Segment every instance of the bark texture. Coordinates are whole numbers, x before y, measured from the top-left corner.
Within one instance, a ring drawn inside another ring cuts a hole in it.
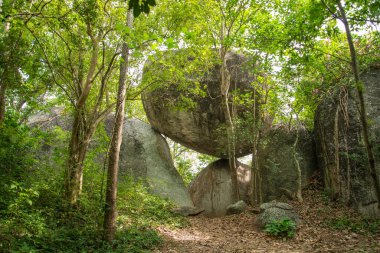
[[[5,116],[5,112],[6,96],[5,97],[6,89],[6,84],[4,83],[0,83],[0,127],[1,126],[4,120]],[[1,76],[0,78],[0,82],[1,82]]]
[[[117,207],[117,187],[119,163],[119,159],[120,149],[122,142],[123,128],[125,108],[125,101],[127,89],[127,75],[129,63],[129,48],[125,41],[122,45],[122,50],[120,67],[120,71],[118,93],[114,127],[112,135],[111,144],[108,156],[107,187],[106,185],[106,197],[104,221],[104,239],[110,243],[114,240],[116,229]],[[127,24],[129,28],[132,28],[132,13],[130,9],[127,15]]]

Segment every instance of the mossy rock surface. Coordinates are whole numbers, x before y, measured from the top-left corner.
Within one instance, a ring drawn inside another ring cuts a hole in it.
[[[315,116],[315,131],[318,162],[319,166],[323,171],[326,190],[330,197],[351,206],[368,218],[373,218],[380,217],[379,200],[376,195],[375,182],[373,178],[370,174],[366,148],[364,144],[363,134],[363,130],[358,109],[358,99],[356,90],[342,87],[333,94],[327,97],[322,101],[317,110]],[[364,83],[364,96],[369,126],[369,135],[375,157],[375,164],[378,177],[380,173],[380,93],[379,85],[380,81],[380,68],[375,66],[368,69],[362,73],[361,78]],[[380,180],[379,176],[376,180]]]
[[[220,93],[221,78],[220,73],[220,66],[216,63],[207,69],[202,69],[197,76],[190,73],[179,81],[173,80],[175,74],[170,74],[164,64],[149,62],[145,68],[143,82],[158,83],[158,87],[152,90],[147,89],[142,95],[143,104],[150,124],[159,132],[179,143],[198,152],[221,158],[228,158],[226,126],[226,122],[222,106],[222,99]],[[229,92],[234,92],[248,95],[252,97],[254,93],[251,84],[254,80],[254,76],[248,71],[253,66],[244,55],[229,52],[227,56],[227,66],[231,76],[231,84]],[[237,118],[243,123],[236,125],[236,153],[238,157],[251,153],[251,139],[249,131],[250,122],[245,122],[246,113],[251,109],[242,106],[230,103],[230,109],[232,107]],[[168,53],[163,60],[173,59],[181,56],[181,51],[173,54]],[[200,59],[186,58],[183,64],[185,65]]]

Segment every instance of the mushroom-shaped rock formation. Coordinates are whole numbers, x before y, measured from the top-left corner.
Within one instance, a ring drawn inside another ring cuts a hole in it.
[[[153,83],[162,83],[155,90],[147,90],[142,94],[143,104],[149,121],[153,127],[161,133],[179,143],[196,151],[222,158],[227,158],[227,139],[225,119],[222,107],[222,100],[220,94],[220,84],[221,80],[220,71],[220,67],[216,63],[204,71],[197,78],[195,74],[188,74],[178,83],[174,80],[170,80],[172,77],[168,72],[163,63],[151,63],[146,64],[143,80],[148,79]],[[227,54],[227,67],[230,73],[231,80],[230,93],[233,91],[239,94],[245,94],[252,98],[255,96],[251,84],[254,79],[248,70],[253,64],[244,56],[231,52]],[[243,156],[249,154],[251,147],[249,133],[249,124],[246,120],[245,123],[236,124],[236,153],[237,157]],[[232,106],[234,115],[241,119],[246,116],[251,109],[238,105]],[[190,64],[198,59],[186,58],[186,61]],[[179,51],[165,58],[181,55],[181,51]],[[188,104],[187,108],[180,108],[184,104]]]

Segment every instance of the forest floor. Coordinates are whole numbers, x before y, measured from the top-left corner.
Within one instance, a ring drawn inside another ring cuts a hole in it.
[[[303,191],[304,200],[302,204],[294,201],[290,202],[300,215],[303,222],[294,238],[285,240],[273,237],[263,232],[259,232],[254,229],[253,222],[257,214],[250,210],[245,213],[217,218],[208,218],[203,215],[188,218],[189,226],[179,229],[171,229],[167,227],[159,227],[158,231],[164,239],[164,244],[153,252],[181,252],[271,252],[380,252],[380,221],[367,222],[349,209],[329,202],[321,191],[313,189]]]

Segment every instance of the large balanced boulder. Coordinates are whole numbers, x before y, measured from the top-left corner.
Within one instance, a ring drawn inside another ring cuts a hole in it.
[[[193,203],[181,177],[174,166],[169,149],[168,145],[165,139],[149,125],[139,120],[133,119],[129,119],[124,122],[124,128],[123,141],[121,146],[119,166],[120,170],[120,178],[124,175],[129,175],[136,179],[140,179],[147,183],[150,191],[152,193],[172,201],[178,206],[193,207]]]
[[[258,161],[261,172],[262,187],[263,201],[270,201],[279,199],[283,196],[291,198],[298,189],[299,175],[298,170],[301,170],[301,186],[304,187],[309,184],[311,177],[317,172],[317,164],[315,150],[315,145],[312,134],[304,128],[292,129],[282,126],[277,126],[270,129],[262,136],[258,150]]]
[[[368,217],[380,217],[379,200],[376,192],[375,181],[369,170],[369,165],[367,153],[362,134],[363,130],[357,104],[358,98],[355,90],[342,87],[332,95],[326,97],[318,107],[315,117],[315,131],[319,166],[323,169],[324,179],[325,185],[330,196],[343,202],[357,209],[359,212]],[[373,147],[377,175],[380,174],[380,93],[379,85],[380,81],[380,67],[371,67],[360,76],[365,86],[365,92],[364,96],[366,105],[370,139]]]
[[[158,83],[163,84],[153,90],[147,89],[142,95],[143,104],[149,121],[152,126],[161,133],[177,142],[198,152],[224,158],[228,158],[227,145],[227,137],[225,127],[225,119],[222,108],[222,100],[220,94],[220,86],[221,78],[219,65],[214,65],[207,69],[201,69],[201,75],[195,76],[191,73],[183,78],[186,79],[173,84],[175,74],[166,72],[169,68],[160,63],[154,63],[150,62],[145,68],[143,80],[149,79],[149,83]],[[241,93],[249,94],[253,98],[253,90],[251,84],[254,78],[248,70],[249,64],[247,58],[241,55],[231,52],[227,54],[227,67],[231,76],[231,83],[230,92],[234,91]],[[249,154],[251,146],[247,125],[241,124],[236,127],[237,138],[236,143],[236,153],[237,157]],[[239,118],[243,118],[248,109],[241,106],[234,106],[234,114]],[[177,52],[169,56],[167,55],[165,59],[170,58],[181,57],[181,52]],[[184,64],[189,64],[200,59],[188,58]]]
[[[234,196],[233,192],[228,159],[220,159],[210,164],[198,174],[196,178],[191,183],[189,186],[189,191],[194,204],[196,206],[205,210],[204,215],[212,217],[224,216],[226,213],[229,206],[237,202],[237,200]],[[248,200],[248,190],[247,185],[250,178],[249,167],[238,162],[238,179],[240,199],[244,200]]]

